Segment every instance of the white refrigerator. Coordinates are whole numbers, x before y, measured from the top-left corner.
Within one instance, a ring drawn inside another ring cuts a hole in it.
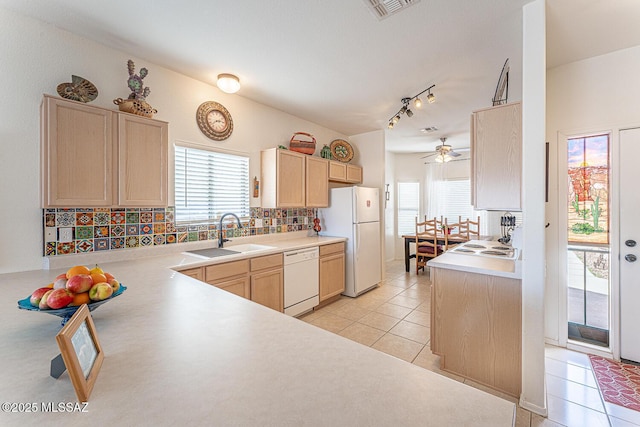
[[[319,216],[322,228],[320,235],[346,237],[346,274],[344,295],[355,297],[377,285],[381,280],[381,265],[382,259],[381,250],[380,211],[380,193],[378,188],[354,187],[342,187],[330,189],[330,208],[320,209]]]

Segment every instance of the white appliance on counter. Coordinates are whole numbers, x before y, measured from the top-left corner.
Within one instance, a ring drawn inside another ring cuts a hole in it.
[[[284,313],[291,316],[297,316],[310,310],[319,304],[319,251],[318,247],[314,247],[284,252]]]
[[[346,267],[345,290],[343,294],[351,297],[355,297],[376,286],[381,280],[381,261],[380,200],[379,188],[355,187],[334,188],[330,190],[330,208],[320,209],[319,214],[323,231],[320,235],[343,237],[347,238],[345,249]]]

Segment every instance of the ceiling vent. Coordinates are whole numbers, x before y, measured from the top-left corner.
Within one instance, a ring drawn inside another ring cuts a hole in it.
[[[409,7],[419,2],[421,0],[364,0],[367,5],[373,14],[380,20],[384,19]]]
[[[438,128],[434,126],[431,126],[423,128],[420,130],[425,133],[430,133],[438,130]]]

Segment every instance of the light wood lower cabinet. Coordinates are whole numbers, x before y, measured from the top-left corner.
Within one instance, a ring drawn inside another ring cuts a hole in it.
[[[284,283],[283,254],[277,254],[264,256],[251,259],[251,279],[250,283],[251,293],[250,299],[253,301],[283,313],[284,307]]]
[[[213,265],[204,267],[204,280],[205,282],[233,293],[248,299],[250,298],[250,288],[249,271],[250,265],[248,259]]]
[[[319,300],[321,302],[344,292],[345,284],[345,263],[344,242],[320,246],[319,271]]]
[[[204,272],[202,267],[196,267],[198,268],[194,268],[183,270],[178,271],[183,274],[201,281],[204,281]]]
[[[431,314],[431,351],[441,356],[441,369],[467,378],[517,398],[521,395],[521,280],[432,267]]]

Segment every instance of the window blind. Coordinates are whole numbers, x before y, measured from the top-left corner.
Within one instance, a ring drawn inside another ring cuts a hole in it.
[[[420,199],[419,194],[419,190],[420,184],[417,182],[398,182],[398,206],[397,210],[398,232],[398,237],[409,234],[410,235],[415,233],[415,226],[416,218],[419,214]]]
[[[177,222],[196,222],[216,220],[224,213],[231,212],[242,218],[248,218],[250,214],[249,171],[249,161],[248,157],[186,147],[175,146],[175,217]]]
[[[450,224],[458,222],[460,216],[464,219],[469,218],[473,218],[473,208],[470,202],[470,181],[467,179],[447,180],[437,182],[438,187],[436,192],[438,200],[437,201],[440,213],[447,221]]]

